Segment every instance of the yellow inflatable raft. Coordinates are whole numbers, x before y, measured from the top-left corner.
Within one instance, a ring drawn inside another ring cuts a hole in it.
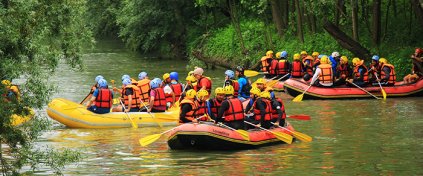
[[[103,114],[97,114],[87,110],[85,106],[82,105],[63,98],[57,98],[52,100],[48,105],[47,112],[48,116],[57,121],[71,128],[125,128],[132,127],[130,119],[127,118],[127,115],[123,112],[114,112]],[[151,115],[146,112],[132,112],[128,113],[135,123],[137,123],[139,127],[148,126],[171,125],[176,125],[179,120],[179,110],[174,110],[174,111],[158,113],[151,113]]]

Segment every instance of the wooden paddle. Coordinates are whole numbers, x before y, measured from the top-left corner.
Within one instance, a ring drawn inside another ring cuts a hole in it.
[[[134,128],[138,128],[138,124],[134,122],[132,118],[126,111],[125,105],[124,105],[122,101],[120,101],[121,104],[124,110],[124,112],[130,120],[131,122],[132,127]]]
[[[362,90],[372,96],[377,99],[379,99],[381,98],[377,97],[366,90],[364,89],[352,82],[350,82],[351,84]]]
[[[377,75],[377,73],[373,74],[375,75],[378,83],[380,87],[383,98],[383,100],[387,100],[386,99],[387,96],[385,91],[382,87],[380,81],[378,81],[379,79]]]
[[[311,117],[308,115],[301,114],[297,115],[292,115],[286,116],[289,118],[300,120],[311,120]]]
[[[278,127],[288,131],[292,133],[294,137],[304,142],[310,142],[312,141],[312,137],[311,137],[307,135],[296,131],[292,131],[284,127],[282,127],[278,125],[274,124],[276,123],[271,122],[273,125],[278,126]]]
[[[222,123],[223,122],[218,122],[220,123],[216,123],[219,125],[229,129],[236,132],[241,135],[242,138],[248,141],[250,141],[249,134],[247,131],[239,129],[237,130]],[[211,119],[211,121],[215,122],[215,120]]]
[[[247,77],[253,77],[258,75],[259,74],[268,74],[268,72],[259,72],[252,70],[244,70],[244,75]]]
[[[286,143],[291,144],[292,142],[292,138],[293,140],[292,136],[285,133],[279,132],[274,132],[257,125],[254,124],[246,121],[244,121],[244,123],[254,126],[271,133],[278,139],[285,142]]]

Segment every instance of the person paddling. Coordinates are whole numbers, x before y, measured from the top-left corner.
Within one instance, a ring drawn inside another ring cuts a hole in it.
[[[95,77],[95,83],[91,88],[90,92],[84,100],[80,102],[82,103],[79,104],[83,104],[87,101],[91,99],[92,95],[94,92],[98,87],[98,82],[100,79],[104,79],[105,78],[101,75],[99,75]]]
[[[226,96],[227,96],[227,99],[223,101],[220,108],[219,109],[218,114],[216,118],[215,123],[217,123],[221,122],[226,125],[232,128],[237,129],[244,129],[245,127],[244,122],[243,122],[245,118],[243,106],[241,100],[233,96],[234,91],[233,87],[229,85],[224,87],[224,91]]]
[[[150,99],[149,103],[150,107],[147,110],[147,112],[165,112],[166,110],[166,100],[163,88],[159,86],[163,82],[158,78],[154,78],[150,83],[151,90],[150,93]]]
[[[198,105],[194,100],[197,93],[194,89],[191,89],[187,91],[185,96],[182,101],[181,100],[180,106],[179,123],[187,123],[191,122],[196,123],[198,122],[195,118],[194,114],[198,107]]]
[[[150,79],[148,78],[148,74],[145,72],[140,72],[138,76],[139,80],[137,84],[140,90],[140,96],[143,102],[148,102],[150,97],[149,98],[150,86]]]
[[[141,104],[139,94],[140,96],[140,91],[138,87],[132,84],[132,83],[131,79],[125,78],[122,82],[123,86],[121,98],[121,102],[122,100],[125,107],[124,107],[121,105],[119,105],[113,109],[113,112],[137,112],[140,110],[140,106]]]
[[[195,118],[201,117],[203,117],[197,120],[201,121],[206,121],[208,120],[207,116],[203,116],[207,114],[207,107],[206,100],[208,99],[209,95],[207,91],[203,89],[197,92],[197,99],[195,100],[197,105],[198,105],[197,109],[194,114]]]
[[[236,69],[236,73],[235,71],[237,78],[238,76],[238,81],[237,81],[239,85],[238,96],[238,97],[241,101],[245,101],[246,100],[250,97],[250,94],[251,84],[245,76],[244,73],[244,68],[241,66],[237,66]]]
[[[211,119],[216,120],[217,115],[218,117],[218,112],[220,108],[222,103],[225,99],[225,92],[224,88],[220,87],[219,87],[215,89],[215,98],[209,99],[207,102],[207,107],[208,113],[211,118]]]
[[[210,78],[203,75],[204,71],[202,68],[196,68],[193,72],[193,76],[196,78],[197,82],[197,89],[195,90],[200,91],[202,89],[207,91],[209,95],[211,94],[212,82]]]
[[[108,89],[107,81],[104,79],[100,79],[98,82],[98,88],[94,90],[93,94],[90,100],[88,101],[87,106],[87,110],[91,111],[98,114],[102,114],[109,113],[113,103],[113,95],[112,91]],[[94,105],[92,105],[93,103],[94,101]]]

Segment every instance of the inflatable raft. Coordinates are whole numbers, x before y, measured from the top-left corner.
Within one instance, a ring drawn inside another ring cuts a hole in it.
[[[360,98],[374,98],[374,97],[362,90],[356,87],[349,87],[344,85],[338,87],[328,88],[313,86],[308,89],[303,98],[304,99],[337,99]],[[385,86],[383,87],[388,97],[396,97],[415,96],[419,96],[423,95],[423,80],[419,80],[418,82],[412,84],[402,85],[401,86],[402,82],[398,82],[393,86]],[[304,92],[304,90],[308,88],[310,83],[303,80],[290,79],[284,82],[284,88],[286,93],[294,97]],[[381,91],[379,86],[367,86],[362,88],[374,95],[382,98]]]
[[[266,131],[258,130],[253,130],[248,131],[250,140],[249,141],[245,139],[238,133],[229,129],[212,124],[213,123],[197,124],[187,123],[179,126],[174,130],[169,133],[169,137],[167,143],[171,149],[187,149],[210,150],[237,150],[257,148],[259,147],[271,145],[285,143],[278,139],[271,133]],[[270,131],[277,132],[283,132],[289,134],[289,132],[281,128],[275,128]],[[292,131],[294,131],[293,127],[289,124],[286,128]]]
[[[48,116],[57,121],[71,128],[125,128],[132,127],[130,119],[129,120],[124,112],[114,112],[103,114],[97,114],[87,110],[85,106],[82,105],[63,98],[57,98],[52,100],[48,105],[47,112]],[[140,127],[145,126],[158,126],[160,122],[160,124],[165,125],[177,125],[179,117],[178,118],[179,110],[174,110],[174,111],[158,113],[151,113],[151,115],[146,112],[132,112],[128,113],[135,123],[137,123]]]

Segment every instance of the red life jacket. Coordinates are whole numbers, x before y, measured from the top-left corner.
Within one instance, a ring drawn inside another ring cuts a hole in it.
[[[196,91],[200,90],[203,86],[206,86],[206,90],[208,91],[209,95],[211,95],[211,91],[212,83],[210,79],[211,78],[205,77],[202,76],[197,82],[197,86],[195,87],[197,87]],[[207,80],[207,84],[206,85],[202,85],[202,82],[201,84],[202,79],[206,79]]]
[[[278,67],[277,69],[279,61],[275,59],[272,59],[270,66],[269,74],[275,75],[276,73],[277,75],[277,71]]]
[[[264,98],[261,98],[261,100],[265,103],[266,107],[265,112],[265,116],[264,120],[267,121],[271,120],[272,116],[271,118],[271,106],[270,101]],[[260,121],[261,119],[261,115],[260,111],[257,107],[256,105],[257,101],[258,100],[256,100],[253,105],[254,107],[253,111],[255,118],[255,120]]]
[[[363,77],[363,81],[366,82],[368,82],[369,81],[368,76],[368,70],[365,65],[357,65],[356,66],[354,69],[354,73],[353,71],[354,75],[354,78],[360,78],[360,75],[359,70],[360,66],[362,66],[365,70]]]
[[[280,109],[282,112],[282,119],[285,119],[286,117],[286,115],[284,105],[281,99],[279,98],[274,99],[280,103],[280,105],[281,109]],[[271,115],[272,113],[272,119],[276,119],[278,118],[278,114],[277,110],[272,108]]]
[[[319,79],[318,77],[320,83],[333,83],[333,77],[332,66],[329,64],[321,64],[317,67],[321,69],[321,71],[319,77]]]
[[[313,58],[311,57],[306,56],[308,57],[303,58],[302,62],[303,62],[306,68],[306,72],[310,75],[313,75]],[[309,61],[309,65],[306,65],[307,61]]]
[[[340,78],[342,74],[343,76],[343,74],[348,78],[350,74],[348,68],[348,64],[342,65],[344,64],[340,64],[337,68],[337,70],[338,70],[340,74],[339,75]]]
[[[238,96],[239,86],[239,82],[238,84],[237,80],[230,80],[234,89],[234,97],[237,97]]]
[[[127,88],[133,89],[132,90],[132,100],[130,109],[131,108],[139,108],[140,106],[140,90],[137,86],[133,85],[128,85],[122,89],[123,93],[122,93],[124,101],[124,105],[127,106],[129,105],[129,99],[126,93]]]
[[[166,106],[166,101],[165,94],[163,88],[157,87],[159,88],[152,89],[152,91],[155,91],[155,94],[153,106]]]
[[[192,111],[190,111],[185,114],[185,118],[192,121],[193,120],[195,119],[194,114],[194,113],[197,109],[198,108],[196,103],[191,99],[184,98],[181,102],[180,105],[181,108],[184,107],[181,105],[186,104],[190,104],[192,109],[190,110]],[[182,112],[182,109],[181,110],[180,108],[180,112],[179,114],[183,113]],[[179,123],[183,123],[180,119],[179,122]]]
[[[237,98],[232,98],[224,101],[226,101],[229,103],[229,107],[224,113],[224,120],[227,122],[240,120],[244,120],[244,109],[241,101]]]
[[[213,105],[214,106],[210,107],[211,113],[213,113],[213,114],[216,118],[218,114],[218,111],[220,108],[223,101],[220,102],[216,100],[218,99],[214,98],[209,100],[210,101],[212,101]]]
[[[207,110],[206,101],[200,102],[196,101],[197,106],[198,104],[196,111],[194,113],[194,117],[197,118],[206,114]],[[202,121],[207,121],[207,117],[203,116],[205,117],[203,117],[197,120]]]
[[[389,78],[387,82],[391,84],[395,84],[396,78],[396,74],[394,68],[394,66],[390,64],[383,64],[382,68],[381,75],[382,78],[379,79],[381,79],[385,77],[386,75],[384,71],[383,70],[384,67],[389,67],[391,71],[389,75]]]
[[[149,98],[150,86],[150,80],[148,79],[144,79],[139,81],[138,82],[137,86],[139,87],[141,93],[140,94],[140,98],[141,96],[142,101],[147,102],[149,101],[150,97]]]
[[[171,84],[170,87],[171,87],[173,92],[175,96],[175,101],[178,101],[179,100],[181,95],[183,91],[183,87],[181,83],[176,83],[178,84]]]
[[[111,108],[112,106],[112,104],[110,100],[112,99],[112,92],[108,89],[99,89],[98,95],[95,100],[95,106],[99,108]]]
[[[290,63],[286,60],[281,60],[278,62],[276,74],[280,75],[284,75],[289,73],[289,65]]]
[[[299,61],[294,61],[292,64],[292,68],[291,75],[292,77],[296,77],[298,78],[303,76],[303,64]]]

